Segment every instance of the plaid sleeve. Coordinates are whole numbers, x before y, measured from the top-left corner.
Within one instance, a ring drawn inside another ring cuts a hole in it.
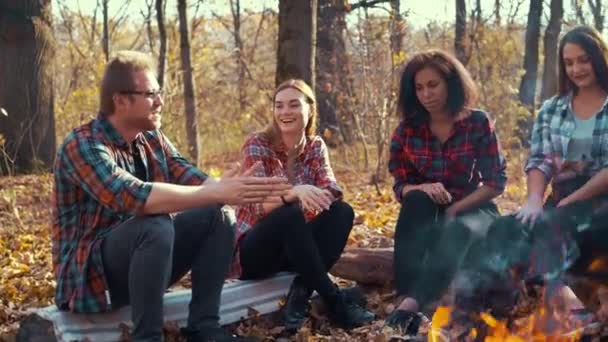
[[[311,159],[315,166],[313,171],[315,184],[314,185],[322,189],[328,190],[333,194],[336,199],[341,199],[343,195],[342,189],[340,187],[337,183],[335,176],[330,164],[329,156],[327,146],[321,137],[318,136],[314,138],[313,145],[314,157]]]
[[[205,182],[208,177],[208,175],[192,164],[181,155],[167,137],[159,131],[157,133],[160,140],[162,148],[166,157],[170,176],[175,184],[188,185],[199,185]]]
[[[533,127],[531,138],[531,144],[529,156],[524,170],[526,173],[533,169],[538,169],[544,173],[547,179],[551,179],[554,172],[553,152],[550,131],[551,131],[550,122],[551,115],[554,113],[556,100],[554,99],[550,99],[545,101],[539,112]]]
[[[480,125],[481,137],[477,144],[477,168],[480,174],[483,184],[495,189],[501,192],[504,191],[507,179],[506,172],[506,162],[501,150],[500,145],[494,127],[487,114],[483,113],[483,117]]]
[[[398,201],[401,202],[402,198],[402,191],[406,184],[415,184],[415,180],[414,175],[416,171],[410,161],[406,152],[404,144],[406,139],[405,132],[405,126],[406,124],[403,120],[395,130],[391,140],[389,161],[388,166],[389,171],[394,178],[393,190]]]
[[[135,215],[142,210],[149,195],[152,187],[151,183],[143,182],[125,170],[118,166],[108,149],[101,141],[91,138],[74,136],[63,145],[55,172],[60,172],[75,185],[81,188],[98,202],[114,211]]]

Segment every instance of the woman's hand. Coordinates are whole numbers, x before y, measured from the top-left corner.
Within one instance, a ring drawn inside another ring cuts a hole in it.
[[[328,210],[332,203],[335,199],[331,192],[327,190],[321,189],[315,186],[306,184],[304,185],[300,185],[294,186],[291,190],[296,197],[300,200],[304,209],[313,211],[317,211]]]
[[[519,220],[525,225],[527,224],[532,228],[536,222],[543,212],[543,208],[542,197],[535,195],[531,195],[527,200],[525,204],[516,212],[515,217]]]
[[[449,203],[452,201],[452,197],[450,193],[446,190],[442,183],[438,182],[436,183],[427,183],[418,185],[418,189],[426,193],[435,203],[444,205]]]

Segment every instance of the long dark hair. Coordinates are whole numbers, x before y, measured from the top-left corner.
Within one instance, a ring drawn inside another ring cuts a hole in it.
[[[559,86],[559,95],[565,95],[571,91],[577,93],[577,87],[568,77],[566,70],[563,54],[564,46],[568,43],[575,44],[584,50],[591,60],[592,65],[597,81],[604,91],[608,92],[608,49],[599,32],[595,29],[585,25],[575,27],[566,33],[561,39],[559,45],[559,56],[558,60],[559,66],[558,74]]]
[[[447,103],[448,108],[451,115],[456,116],[465,108],[470,108],[475,106],[478,95],[477,89],[470,75],[461,62],[446,52],[441,50],[428,50],[414,55],[408,62],[404,68],[400,83],[400,88],[398,102],[398,111],[404,120],[427,120],[429,114],[419,101],[416,94],[415,79],[416,74],[423,69],[429,67],[437,71],[446,82],[448,94]]]

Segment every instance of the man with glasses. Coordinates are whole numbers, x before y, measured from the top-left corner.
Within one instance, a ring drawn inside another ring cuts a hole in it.
[[[219,327],[219,304],[222,287],[232,259],[234,238],[234,216],[232,211],[222,205],[278,201],[288,188],[285,179],[252,177],[253,169],[215,181],[184,159],[159,129],[161,125],[162,93],[154,74],[155,64],[149,55],[132,51],[121,52],[107,64],[101,88],[99,117],[73,130],[66,138],[59,150],[54,171],[55,180],[52,248],[54,273],[57,280],[55,302],[60,309],[83,313],[105,312],[128,304],[132,305],[133,341],[162,341],[163,295],[167,287],[192,270],[192,295],[186,332],[190,341],[243,341],[248,339],[235,337]]]

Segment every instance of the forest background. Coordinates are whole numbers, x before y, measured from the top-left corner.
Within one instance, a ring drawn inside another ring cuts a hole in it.
[[[134,49],[151,53],[159,62],[159,80],[164,89],[163,130],[180,150],[213,176],[220,176],[230,163],[240,159],[239,149],[246,136],[267,124],[271,117],[271,94],[277,83],[295,75],[314,85],[320,108],[319,134],[329,143],[332,165],[356,210],[356,228],[349,241],[350,246],[390,246],[398,207],[393,197],[386,165],[389,139],[399,120],[395,109],[401,65],[414,53],[429,48],[440,48],[454,53],[469,69],[480,89],[479,107],[491,113],[508,161],[509,186],[500,200],[502,210],[513,210],[526,192],[522,169],[535,109],[556,91],[557,45],[560,33],[578,24],[589,24],[604,32],[605,6],[601,0],[437,0],[424,1],[378,0],[199,0],[26,0],[18,1],[0,0],[0,211],[0,334],[10,335],[28,309],[52,304],[54,284],[50,259],[50,195],[52,187],[51,168],[58,145],[72,128],[97,116],[98,88],[105,63],[115,50]]]

